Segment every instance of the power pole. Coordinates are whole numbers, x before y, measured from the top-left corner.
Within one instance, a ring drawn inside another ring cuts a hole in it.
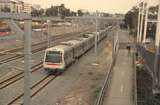
[[[141,12],[141,8],[139,7],[138,6],[139,10],[138,17],[138,21],[137,34],[137,43],[139,41],[140,29],[140,24]]]
[[[43,27],[44,29],[43,25],[44,27],[43,20],[43,16],[41,19],[41,25],[42,23],[41,27],[42,26],[41,30],[42,34],[41,32],[42,36],[42,40],[44,38],[44,34]]]
[[[98,11],[96,11],[96,29],[95,42],[95,56],[97,61],[97,43],[98,31],[98,25],[99,27],[98,22],[98,18],[97,20],[98,16]]]
[[[24,20],[24,29],[25,33],[24,31],[25,42],[24,47],[25,59],[25,63],[24,78],[24,105],[31,105],[31,93],[30,86],[31,86],[30,82],[30,78],[31,72],[30,74],[31,68],[31,20]]]
[[[50,46],[50,33],[51,35],[50,28],[50,22],[51,24],[50,20],[47,20],[47,39],[48,49]]]

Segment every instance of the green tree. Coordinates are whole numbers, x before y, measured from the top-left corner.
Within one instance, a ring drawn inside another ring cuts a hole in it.
[[[58,16],[58,7],[57,6],[55,7],[51,6],[51,8],[48,8],[46,11],[46,15],[49,16]]]
[[[11,9],[9,7],[6,6],[0,10],[3,12],[11,12]]]
[[[127,26],[131,29],[135,29],[137,27],[138,17],[138,8],[137,7],[133,7],[130,11],[129,10],[125,16],[125,19],[124,19],[126,26]]]
[[[83,10],[77,10],[78,16],[83,16],[85,14],[81,11]]]
[[[32,9],[31,14],[33,17],[38,17],[43,15],[44,13],[44,9],[36,10],[38,9]]]
[[[137,7],[133,7],[131,10],[126,13],[125,18],[124,20],[126,25],[132,30],[134,30],[135,35],[137,31],[138,18],[138,14],[139,10]],[[151,23],[149,22],[147,26],[147,36],[154,38],[155,37],[156,29],[156,23]],[[158,7],[159,6],[153,6],[149,7],[149,13],[148,18],[151,19],[157,19]],[[139,5],[142,6],[142,4]],[[142,30],[144,30],[143,28]]]
[[[73,11],[71,11],[70,14],[70,16],[77,16],[77,13]]]

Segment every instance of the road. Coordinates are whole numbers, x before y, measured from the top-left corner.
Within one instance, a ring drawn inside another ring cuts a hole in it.
[[[132,97],[133,93],[133,73],[132,58],[131,53],[130,55],[126,49],[120,49],[120,51],[119,51],[115,65],[113,69],[113,75],[112,75],[110,84],[105,96],[103,105],[133,105]],[[119,31],[120,41],[120,42],[124,42],[129,41],[129,39],[127,31]]]

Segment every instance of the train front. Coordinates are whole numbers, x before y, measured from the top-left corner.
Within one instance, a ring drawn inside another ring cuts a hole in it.
[[[45,52],[44,62],[43,65],[45,70],[53,72],[57,71],[62,72],[64,71],[65,65],[63,62],[64,62],[63,57],[63,53],[60,51],[49,51],[51,50]]]

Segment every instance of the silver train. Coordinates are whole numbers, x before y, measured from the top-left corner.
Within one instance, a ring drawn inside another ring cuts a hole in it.
[[[59,45],[46,49],[45,52],[43,64],[44,69],[48,71],[54,71],[52,72],[59,71],[57,72],[62,73],[65,69],[67,67],[89,50],[89,49],[93,47],[95,42],[95,36],[96,32],[91,32],[93,33],[87,33],[81,36],[74,39],[75,40],[70,40],[65,42],[61,42]],[[106,37],[106,33],[110,28],[111,30],[111,26],[110,26],[104,30],[100,30],[98,33],[97,40],[99,42]]]

